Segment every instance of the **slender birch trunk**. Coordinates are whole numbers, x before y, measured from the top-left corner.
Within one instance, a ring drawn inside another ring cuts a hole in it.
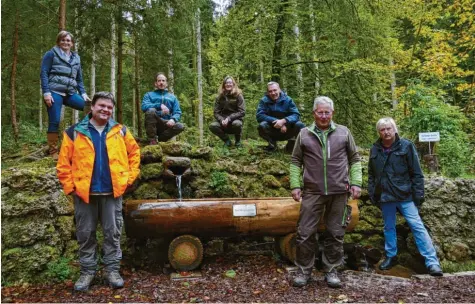
[[[114,16],[113,16],[111,24],[111,51],[110,49],[111,57],[111,68],[110,75],[111,73],[110,84],[110,92],[114,95],[112,96],[116,97],[116,59],[117,61],[115,49],[116,39],[116,33],[115,20]],[[115,120],[115,108],[112,115]]]
[[[320,85],[319,74],[319,66],[316,58],[313,56],[315,74],[314,87],[314,96],[315,98],[319,95],[321,84]],[[313,6],[312,2],[310,2],[310,6],[311,16],[310,21],[311,19],[312,39],[312,44],[314,48],[316,45],[316,40],[315,19],[315,15],[313,11]]]
[[[391,82],[390,89],[391,87],[391,92],[392,106],[393,110],[396,110],[398,103],[396,93],[396,85],[397,85],[396,81],[396,77],[393,69],[394,67],[394,63],[392,58],[390,58],[389,61],[390,68],[391,70],[390,74]]]
[[[168,87],[170,92],[174,94],[174,75],[173,56],[173,48],[171,45],[168,51]],[[168,8],[168,13],[167,15],[170,20],[174,13],[174,11],[173,6]]]
[[[200,145],[204,145],[203,122],[203,103],[202,80],[202,71],[201,48],[201,36],[200,11],[199,7],[196,14],[196,31],[197,53],[197,65],[198,87],[198,91],[199,107],[198,111],[199,117],[199,141]]]
[[[298,97],[300,109],[302,111],[306,110],[305,109],[305,105],[303,97],[303,75],[302,68],[300,64],[296,64],[296,73]],[[293,28],[296,42],[296,47],[297,49],[295,53],[296,59],[297,62],[301,62],[300,49],[299,47],[300,43],[300,32],[299,27],[297,21]]]

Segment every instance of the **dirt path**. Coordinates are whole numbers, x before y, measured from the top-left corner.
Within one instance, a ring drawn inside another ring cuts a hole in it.
[[[125,267],[122,271],[126,284],[124,288],[119,290],[112,290],[102,285],[99,278],[87,293],[72,293],[73,282],[51,285],[12,287],[2,287],[2,302],[170,302],[322,302],[331,303],[362,302],[405,302],[475,302],[475,276],[448,276],[440,278],[412,279],[397,278],[368,273],[345,271],[341,276],[344,285],[343,289],[331,289],[326,286],[321,273],[316,273],[314,281],[304,288],[294,288],[289,285],[290,276],[285,269],[287,265],[268,256],[231,256],[206,259],[201,268],[202,278],[193,280],[171,280],[169,275],[160,270],[136,270]],[[234,278],[228,277],[235,273]]]

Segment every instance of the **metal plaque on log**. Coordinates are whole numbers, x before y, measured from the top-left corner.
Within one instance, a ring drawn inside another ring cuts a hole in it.
[[[238,217],[252,217],[256,216],[257,212],[256,211],[256,205],[254,204],[234,204],[233,207],[233,216]]]

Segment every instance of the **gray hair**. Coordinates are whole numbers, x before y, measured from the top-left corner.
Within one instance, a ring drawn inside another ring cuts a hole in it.
[[[329,105],[332,111],[334,111],[334,104],[333,100],[326,96],[319,96],[315,98],[313,107],[313,111],[315,111],[317,108],[319,104],[325,104]]]
[[[273,85],[277,85],[278,88],[280,88],[280,87],[279,83],[272,81],[267,83],[267,88],[269,88],[269,86]]]
[[[376,124],[376,129],[378,134],[381,127],[387,125],[391,126],[395,131],[395,133],[398,133],[398,130],[395,122],[393,118],[389,117],[384,117],[380,119],[379,119],[377,123]]]

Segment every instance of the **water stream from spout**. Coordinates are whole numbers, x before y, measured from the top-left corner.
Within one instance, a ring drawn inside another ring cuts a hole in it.
[[[180,202],[182,201],[182,197],[181,182],[182,175],[177,175],[176,178],[176,183],[178,190],[178,197]]]

